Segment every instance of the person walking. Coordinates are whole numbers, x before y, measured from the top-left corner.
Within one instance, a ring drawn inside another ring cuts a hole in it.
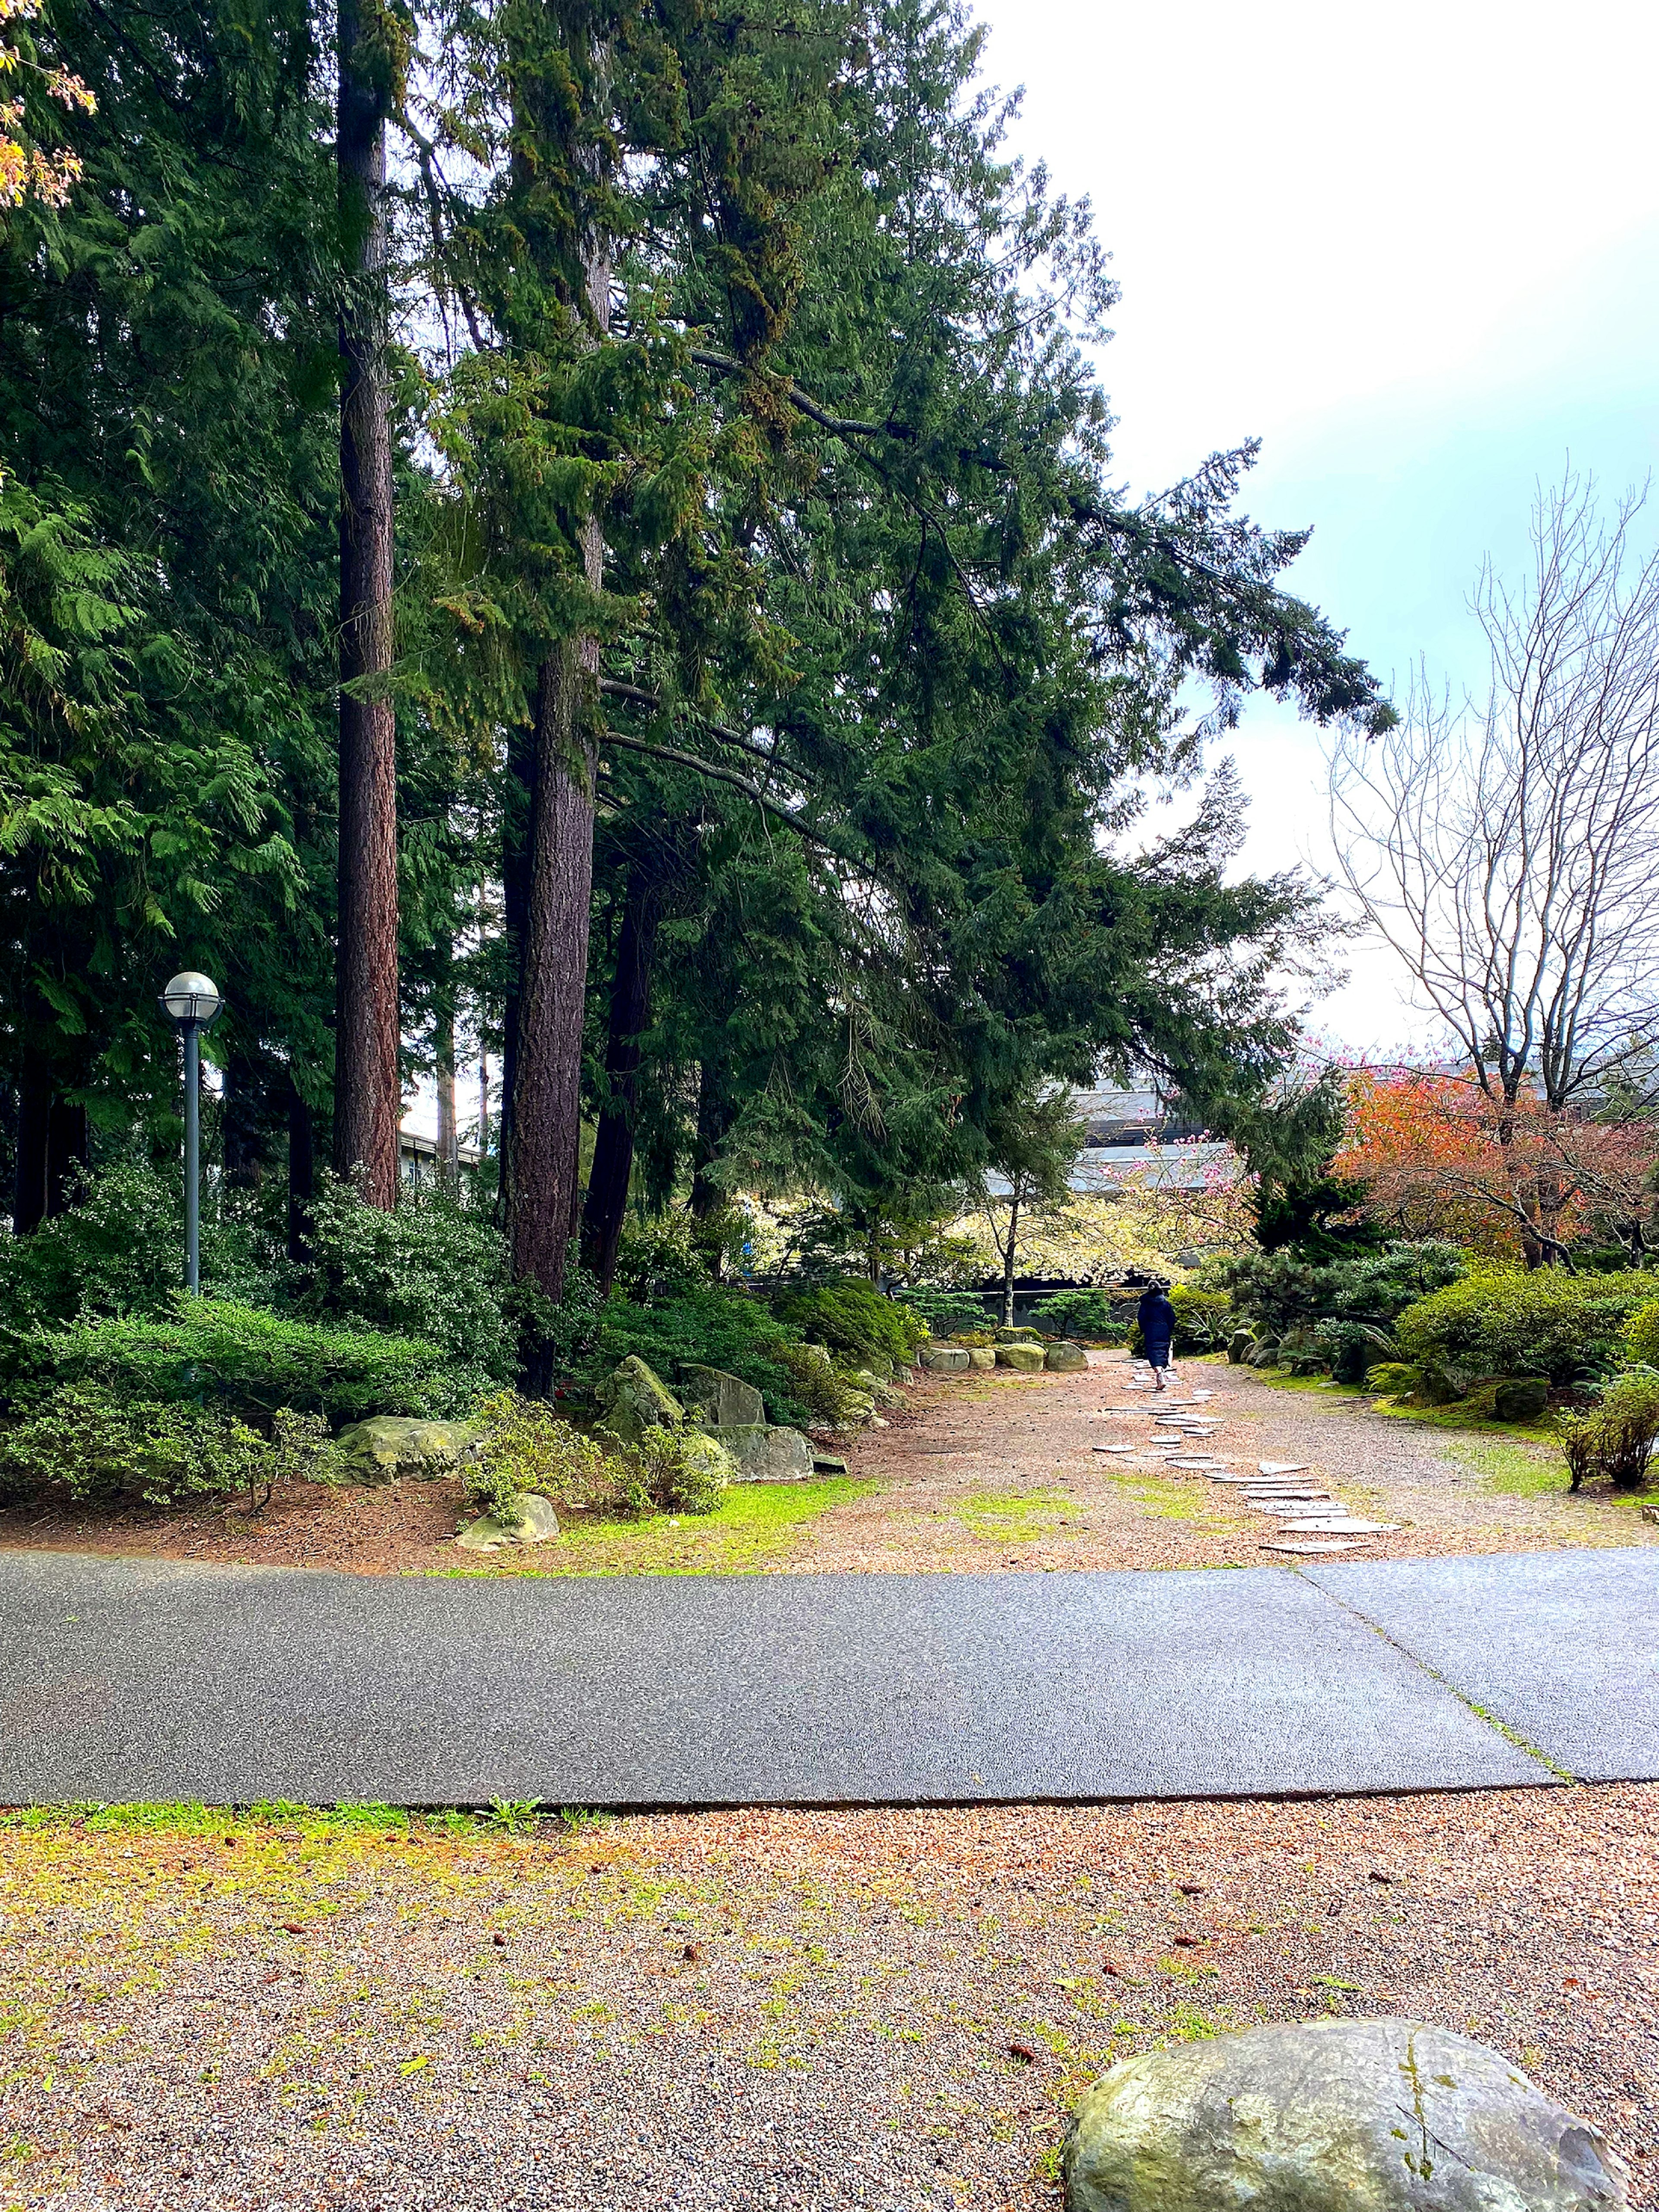
[[[1143,1338],[1146,1357],[1152,1370],[1155,1390],[1160,1394],[1166,1389],[1166,1373],[1170,1368],[1176,1318],[1164,1285],[1155,1283],[1140,1297],[1136,1315]]]

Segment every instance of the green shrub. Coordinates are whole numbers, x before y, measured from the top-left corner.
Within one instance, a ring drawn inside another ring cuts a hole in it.
[[[650,1509],[700,1515],[715,1510],[736,1470],[736,1462],[726,1447],[701,1430],[684,1425],[659,1425],[647,1429],[627,1455],[638,1473]]]
[[[0,1237],[0,1308],[8,1334],[60,1327],[82,1318],[165,1313],[176,1300],[181,1284],[184,1233],[182,1185],[177,1169],[164,1176],[145,1163],[120,1160],[85,1180],[70,1209],[21,1238]],[[201,1224],[203,1278],[215,1293],[264,1302],[280,1294],[284,1269],[270,1242],[252,1221],[223,1221],[210,1214]]]
[[[1460,1279],[1468,1267],[1467,1255],[1455,1245],[1438,1238],[1392,1242],[1381,1251],[1316,1267],[1285,1250],[1251,1253],[1220,1262],[1214,1271],[1231,1291],[1236,1310],[1279,1336],[1298,1323],[1328,1318],[1361,1322],[1386,1330],[1407,1307]]]
[[[467,1464],[464,1482],[469,1500],[505,1522],[514,1519],[520,1493],[533,1492],[568,1508],[596,1507],[613,1503],[625,1473],[618,1460],[555,1414],[547,1404],[505,1390],[487,1399],[474,1416],[478,1431],[477,1457]]]
[[[203,1401],[217,1412],[265,1425],[283,1408],[323,1415],[335,1426],[380,1413],[439,1417],[465,1413],[477,1395],[469,1370],[454,1368],[435,1345],[362,1330],[331,1329],[225,1300],[175,1297],[175,1310],[165,1318],[112,1318],[24,1340],[19,1349],[11,1394],[18,1402],[39,1401],[63,1385],[88,1382],[127,1401],[172,1405]]]
[[[1176,1316],[1175,1352],[1202,1353],[1224,1347],[1233,1325],[1231,1296],[1226,1291],[1206,1290],[1189,1284],[1176,1285],[1168,1294]]]
[[[793,1353],[802,1340],[763,1300],[727,1285],[691,1285],[646,1307],[614,1295],[602,1309],[587,1375],[594,1382],[629,1354],[636,1354],[671,1382],[684,1363],[704,1364],[733,1374],[761,1391],[770,1420],[799,1425],[821,1418],[803,1397]]]
[[[1087,1287],[1055,1292],[1040,1300],[1033,1308],[1033,1319],[1051,1333],[1067,1338],[1086,1338],[1118,1344],[1127,1340],[1127,1321],[1114,1313],[1110,1294],[1103,1289]]]
[[[1626,1356],[1633,1363],[1659,1368],[1659,1297],[1656,1297],[1632,1313],[1626,1325],[1624,1341]]]
[[[1565,1415],[1561,1423],[1564,1447],[1575,1492],[1590,1477],[1605,1477],[1618,1490],[1638,1490],[1647,1479],[1653,1447],[1659,1439],[1659,1371],[1645,1368],[1621,1374],[1606,1389],[1599,1404],[1589,1412]]]
[[[1397,1358],[1397,1347],[1387,1332],[1368,1322],[1328,1318],[1317,1322],[1313,1330],[1313,1344],[1321,1359],[1340,1382],[1357,1382],[1363,1379],[1372,1364]]]
[[[908,1307],[883,1295],[866,1281],[848,1279],[809,1290],[788,1293],[775,1301],[775,1317],[799,1334],[836,1352],[865,1359],[881,1355],[898,1364],[910,1364],[927,1330],[921,1316]]]
[[[1611,1371],[1626,1353],[1628,1324],[1633,1314],[1652,1298],[1652,1278],[1640,1275],[1577,1277],[1552,1267],[1523,1273],[1482,1270],[1418,1302],[1399,1316],[1395,1333],[1402,1357],[1418,1365],[1435,1364],[1472,1376],[1543,1374],[1557,1386]]]
[[[968,1292],[938,1290],[924,1286],[896,1290],[893,1300],[924,1320],[933,1334],[951,1338],[962,1330],[984,1327],[989,1312],[986,1301]]]
[[[454,1373],[456,1388],[471,1395],[514,1379],[520,1359],[516,1330],[509,1316],[509,1270],[505,1243],[488,1217],[442,1188],[407,1193],[391,1212],[367,1204],[351,1186],[325,1176],[313,1203],[308,1233],[313,1263],[310,1281],[295,1307],[307,1318],[416,1340],[437,1348]]]
[[[1405,1363],[1382,1361],[1373,1364],[1365,1370],[1364,1382],[1367,1389],[1377,1394],[1395,1397],[1407,1395],[1416,1389],[1419,1378],[1419,1370]]]
[[[790,1377],[791,1384],[809,1423],[834,1425],[844,1418],[843,1388],[823,1348],[793,1340],[778,1343],[773,1348],[772,1356]]]
[[[246,1424],[221,1411],[191,1404],[134,1400],[97,1383],[82,1382],[54,1391],[0,1433],[0,1496],[29,1497],[59,1489],[77,1503],[110,1504],[131,1499],[164,1508],[246,1488],[251,1497],[270,1479],[271,1446]]]

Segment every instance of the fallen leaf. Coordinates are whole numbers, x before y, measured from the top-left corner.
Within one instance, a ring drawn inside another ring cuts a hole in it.
[[[282,1923],[283,1931],[295,1936],[301,1935],[308,1931],[308,1923]]]
[[[702,1958],[702,1945],[691,1941],[684,1945],[683,1954],[684,1960],[690,1962],[696,1962]]]
[[[1190,1934],[1176,1934],[1172,1940],[1176,1948],[1200,1948],[1206,1939],[1200,1936]]]
[[[1188,1897],[1200,1896],[1206,1893],[1205,1887],[1195,1883],[1182,1882],[1176,1885],[1181,1894]]]
[[[401,2063],[398,2069],[401,2075],[407,2076],[424,2069],[430,2064],[429,2054],[423,2054]]]
[[[1011,2039],[1008,2047],[1011,2055],[1029,2063],[1037,2063],[1042,2055],[1036,2046],[1023,2039]]]
[[[1392,1875],[1380,1869],[1373,1869],[1369,1872],[1368,1880],[1383,1885],[1391,1885],[1394,1880]]]

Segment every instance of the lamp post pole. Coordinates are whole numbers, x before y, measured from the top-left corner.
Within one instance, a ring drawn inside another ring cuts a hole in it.
[[[199,1125],[200,1034],[218,1018],[224,1003],[216,988],[206,975],[187,971],[174,977],[167,986],[161,1000],[162,1012],[181,1033],[184,1048],[185,1110],[185,1289],[191,1297],[199,1294],[199,1201],[200,1162]]]

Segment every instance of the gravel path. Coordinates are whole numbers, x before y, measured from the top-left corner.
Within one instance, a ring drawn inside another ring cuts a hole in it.
[[[1262,1518],[1200,1475],[1164,1468],[1152,1454],[1114,1457],[1092,1448],[1107,1441],[1143,1443],[1151,1429],[1139,1398],[1133,1416],[1103,1415],[1103,1407],[1125,1401],[1126,1356],[1108,1356],[1109,1364],[1072,1375],[923,1376],[886,1428],[838,1442],[854,1477],[875,1486],[859,1494],[823,1489],[823,1506],[790,1528],[735,1532],[724,1518],[613,1528],[530,1554],[469,1562],[469,1571],[560,1573],[682,1571],[930,1572],[1204,1566],[1261,1563]],[[1606,1491],[1570,1496],[1558,1453],[1521,1437],[1454,1434],[1375,1412],[1352,1395],[1274,1388],[1251,1370],[1196,1360],[1182,1366],[1180,1393],[1201,1386],[1224,1426],[1201,1448],[1249,1471],[1260,1459],[1304,1462],[1352,1509],[1401,1526],[1351,1556],[1387,1558],[1659,1543],[1659,1528]],[[0,1546],[383,1572],[453,1571],[460,1487],[441,1481],[331,1492],[302,1483],[286,1486],[264,1515],[50,1512],[15,1508],[0,1513]],[[1521,1495],[1494,1486],[1517,1473],[1560,1486]]]
[[[0,1826],[0,2202],[33,2212],[252,2212],[284,2205],[396,2208],[824,2208],[1054,2212],[1054,2148],[1071,2100],[1113,2056],[1258,2020],[1393,2010],[1437,2021],[1490,2041],[1604,2129],[1631,2166],[1637,2206],[1659,2203],[1659,2065],[1654,1941],[1659,1787],[1333,1803],[683,1816],[494,1834],[461,1822],[382,1829],[280,1811],[263,1820],[204,1814],[170,1826],[64,1821]]]

